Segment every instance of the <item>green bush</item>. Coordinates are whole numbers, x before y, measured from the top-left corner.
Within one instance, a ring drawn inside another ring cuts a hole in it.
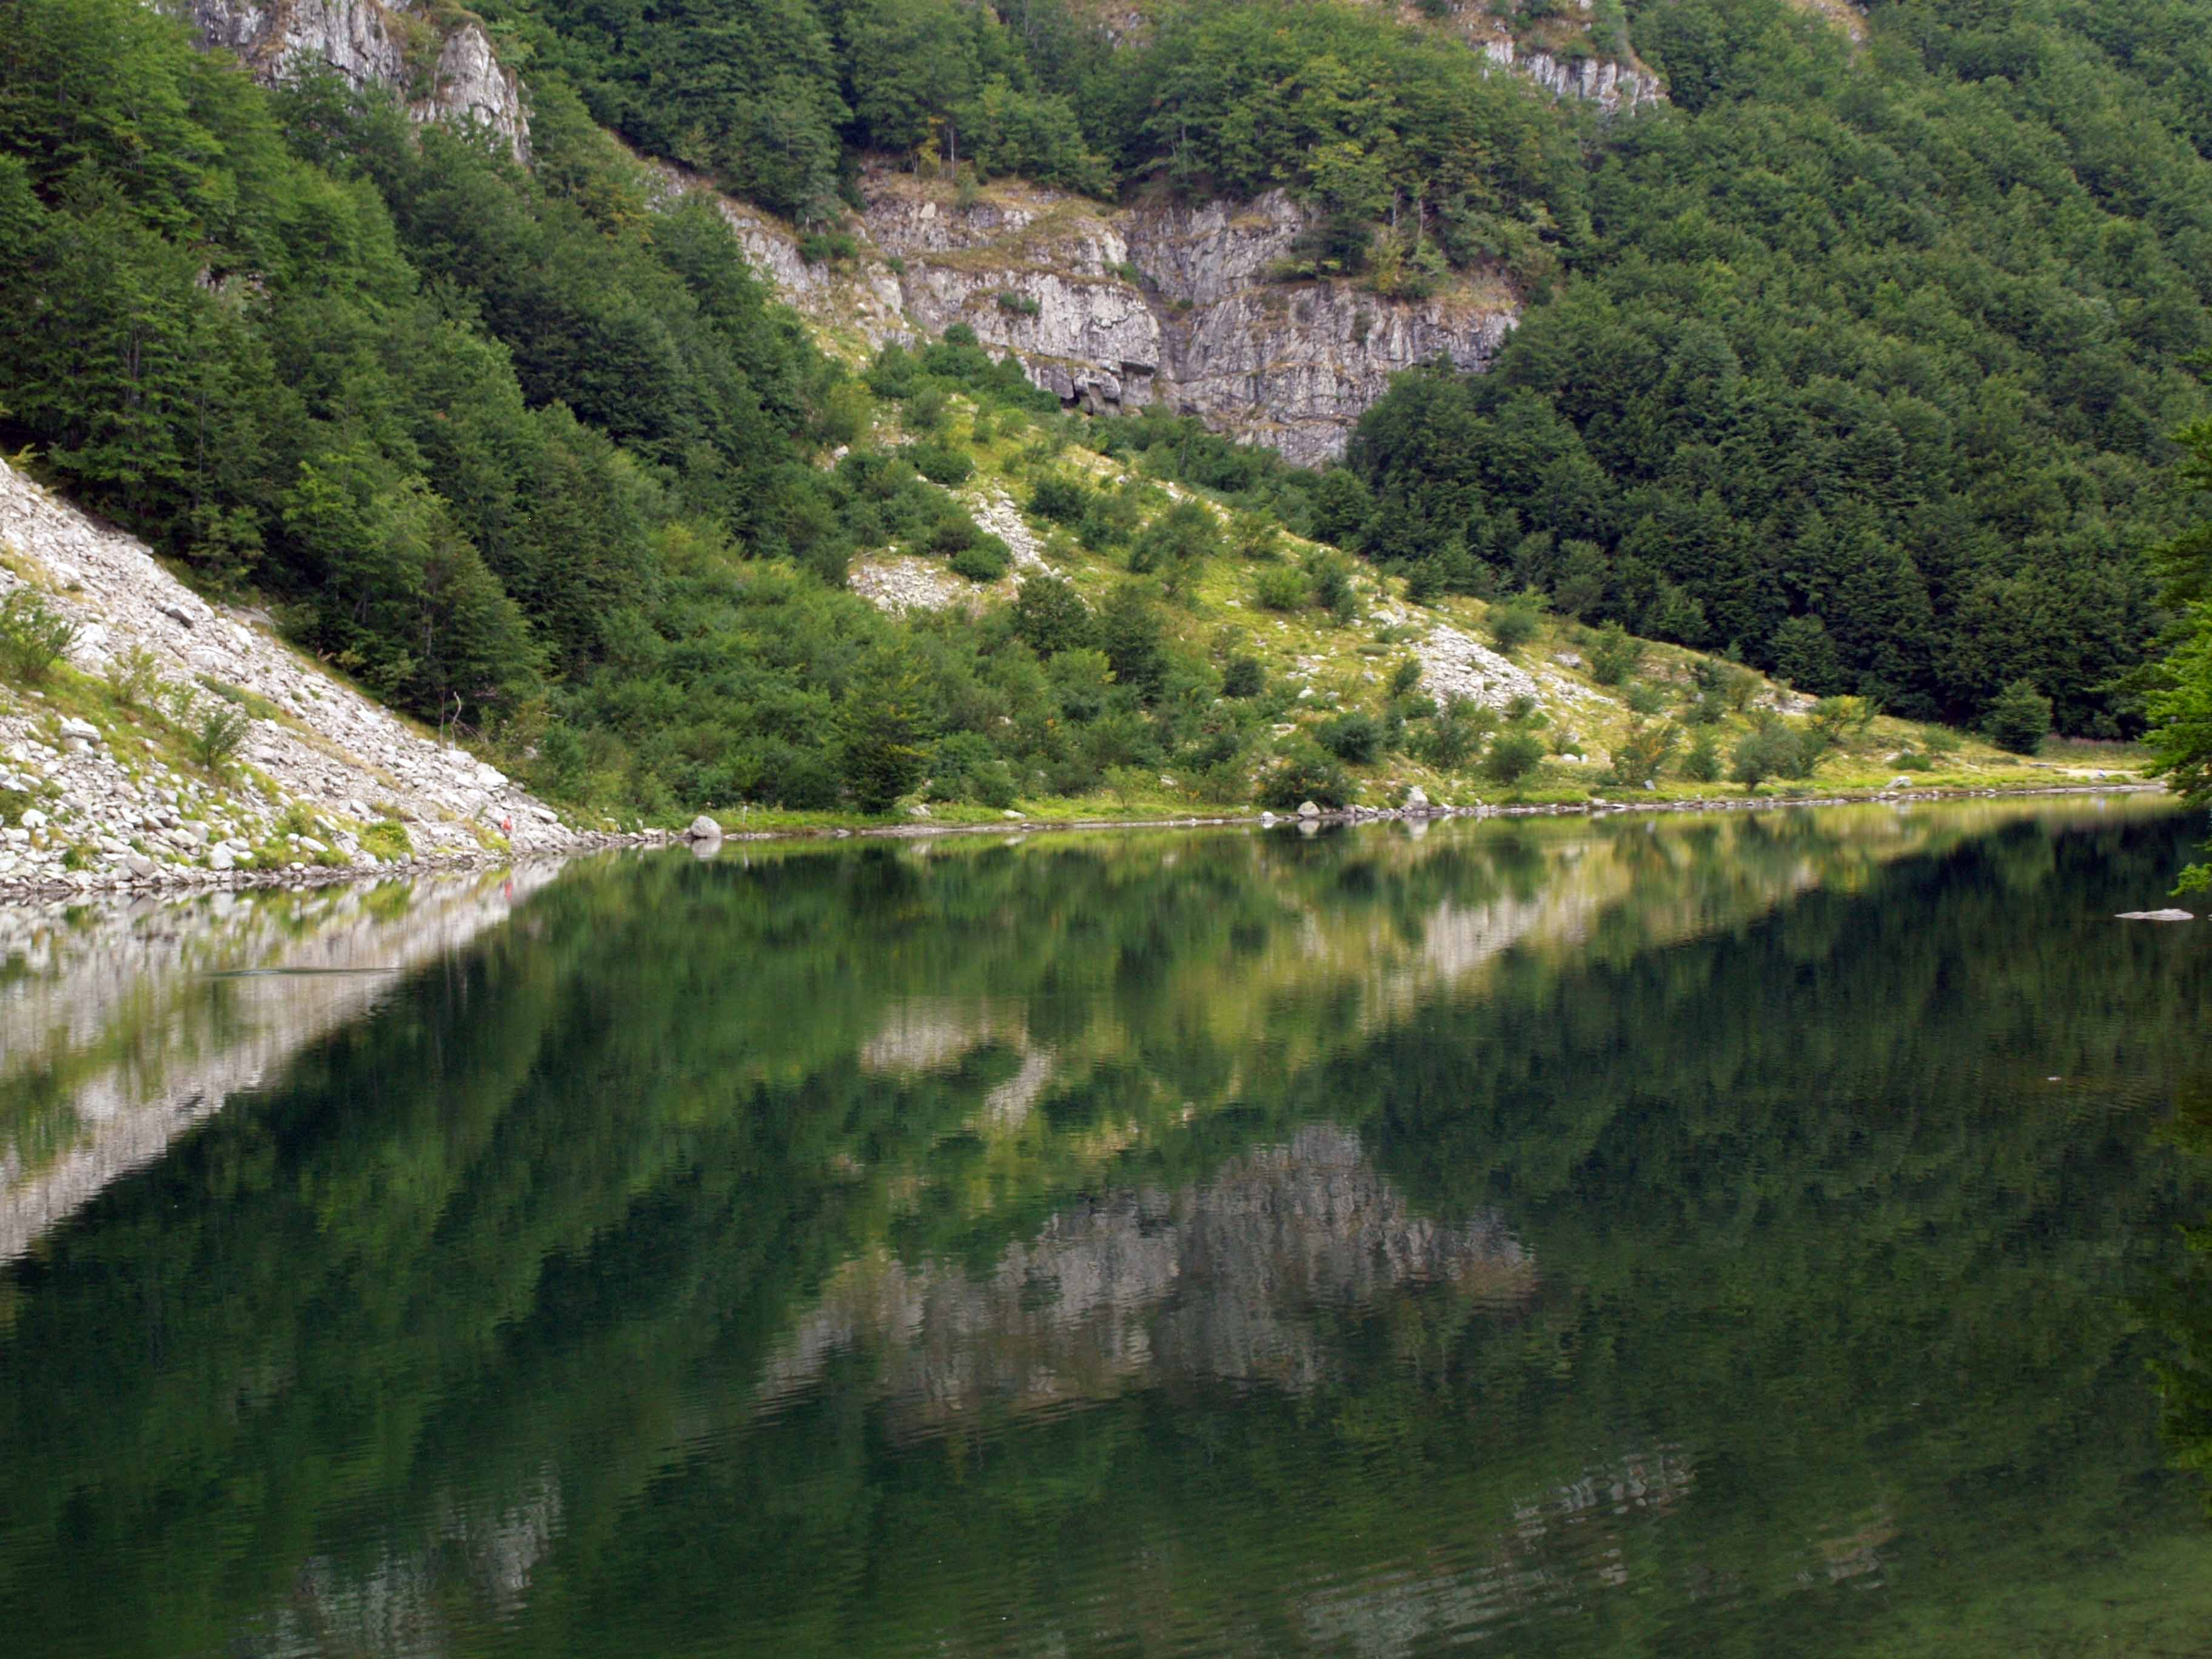
[[[252,726],[252,717],[243,709],[219,702],[204,708],[196,726],[189,732],[188,742],[192,757],[204,767],[210,770],[222,770],[240,750]]]
[[[1646,649],[1644,642],[1628,635],[1618,623],[1609,623],[1601,629],[1589,653],[1590,675],[1600,684],[1609,687],[1625,684],[1640,667]]]
[[[1353,568],[1350,561],[1334,550],[1323,550],[1310,559],[1308,568],[1314,602],[1326,611],[1340,624],[1349,623],[1357,614],[1358,602],[1352,579]]]
[[[1263,775],[1258,795],[1261,805],[1276,809],[1293,809],[1309,800],[1323,808],[1340,808],[1351,799],[1353,782],[1342,765],[1309,740],[1297,738],[1288,741],[1275,764]]]
[[[1993,744],[2014,752],[2032,756],[2039,751],[2051,726],[2052,701],[2041,694],[2032,682],[2022,678],[2008,684],[1991,702],[1984,715],[1984,729]]]
[[[161,659],[144,647],[136,647],[110,657],[104,674],[117,701],[126,708],[147,707],[155,696],[161,683]]]
[[[1501,652],[1510,654],[1528,643],[1537,635],[1541,624],[1541,613],[1532,601],[1525,598],[1507,601],[1492,607],[1488,622],[1493,643]]]
[[[1095,493],[1086,483],[1062,474],[1048,472],[1039,477],[1032,485],[1029,502],[1030,513],[1049,522],[1071,526],[1081,522]]]
[[[1323,722],[1316,733],[1320,745],[1339,759],[1351,764],[1370,764],[1381,757],[1383,744],[1383,726],[1373,714],[1362,711],[1351,711]]]
[[[386,817],[368,825],[357,838],[361,850],[378,859],[391,861],[412,852],[411,838],[404,823],[395,818]]]
[[[1680,763],[1680,774],[1685,779],[1699,783],[1709,783],[1717,781],[1722,774],[1722,761],[1714,729],[1708,726],[1698,728]]]
[[[1655,778],[1679,744],[1680,729],[1668,721],[1654,725],[1640,718],[1632,720],[1626,733],[1612,752],[1613,780],[1625,787],[1639,788]]]
[[[1253,591],[1255,602],[1265,610],[1286,612],[1302,610],[1311,597],[1311,588],[1305,574],[1288,565],[1266,565],[1254,572]]]
[[[1259,657],[1249,654],[1239,654],[1231,658],[1224,666],[1222,678],[1222,696],[1237,699],[1247,699],[1259,696],[1265,687],[1265,669]]]
[[[996,295],[995,302],[1000,309],[1011,314],[1030,319],[1039,314],[1042,309],[1040,301],[1033,296],[1016,292],[1002,290]]]
[[[973,465],[966,453],[939,441],[923,441],[910,446],[905,453],[907,459],[922,476],[935,483],[950,488],[964,483],[973,476]]]
[[[1012,562],[1010,550],[1001,538],[987,533],[980,533],[974,544],[954,553],[950,562],[951,570],[976,583],[994,582],[1006,574]]]
[[[1521,782],[1534,771],[1545,757],[1547,745],[1532,732],[1510,729],[1498,734],[1491,743],[1480,763],[1479,770],[1485,778],[1509,787]]]
[[[1623,695],[1623,702],[1632,713],[1646,717],[1660,714],[1666,706],[1668,699],[1662,689],[1649,682],[1637,682],[1627,686]]]
[[[32,589],[19,588],[0,605],[0,668],[17,680],[33,683],[43,681],[75,641],[79,629]]]
[[[1749,793],[1771,778],[1802,775],[1795,769],[1802,764],[1803,747],[1798,734],[1778,720],[1755,726],[1739,738],[1731,757],[1729,776]]]
[[[1463,696],[1453,696],[1438,709],[1417,741],[1417,754],[1426,764],[1445,770],[1458,770],[1477,752],[1485,738],[1497,728],[1498,718],[1494,711]]]

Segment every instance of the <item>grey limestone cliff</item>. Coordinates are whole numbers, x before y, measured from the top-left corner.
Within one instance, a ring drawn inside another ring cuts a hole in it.
[[[528,123],[519,79],[501,64],[480,22],[464,13],[457,20],[425,4],[383,5],[377,0],[178,0],[177,9],[205,46],[231,51],[259,78],[274,83],[299,74],[305,66],[325,65],[356,87],[380,85],[398,89],[416,120],[475,121],[501,134],[520,155],[527,155]]]

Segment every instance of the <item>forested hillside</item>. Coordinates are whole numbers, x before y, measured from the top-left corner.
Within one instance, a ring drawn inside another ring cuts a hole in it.
[[[266,90],[136,0],[0,0],[0,434],[76,496],[173,551],[210,590],[270,604],[295,637],[405,710],[454,720],[540,788],[610,808],[669,813],[712,803],[882,809],[927,779],[957,799],[1085,793],[1117,772],[1204,778],[1204,799],[1239,802],[1314,769],[1323,723],[1355,714],[1375,726],[1340,793],[1393,753],[1426,754],[1450,699],[1382,674],[1364,708],[1291,707],[1286,686],[1250,688],[1238,632],[1210,564],[1271,562],[1285,531],[1365,554],[1420,603],[1459,594],[1556,615],[1562,645],[1602,624],[1735,656],[1815,696],[1856,692],[1913,720],[1982,720],[2003,692],[2052,698],[2063,732],[2131,730],[2124,690],[2162,623],[2141,550],[2179,523],[2169,434],[2205,409],[2190,360],[2212,341],[2212,179],[2203,1],[1877,7],[1863,42],[1778,0],[1670,0],[1561,22],[1540,0],[1504,9],[1563,51],[1634,52],[1668,76],[1670,106],[1611,119],[1486,65],[1450,0],[1396,14],[1328,0],[1165,1],[1103,20],[1053,0],[998,10],[944,0],[489,0],[480,12],[530,91],[530,165],[483,134],[413,125],[384,93],[308,74]],[[1405,296],[1462,269],[1510,283],[1526,312],[1492,374],[1417,373],[1368,415],[1346,468],[1298,473],[1155,416],[1117,433],[1071,416],[968,339],[891,350],[862,373],[823,355],[756,276],[708,199],[668,194],[604,129],[793,219],[834,263],[863,153],[961,180],[1016,173],[1081,192],[1233,199],[1279,186],[1319,210],[1285,277]],[[1009,554],[957,490],[979,465],[1016,483],[1033,531],[1112,580],[1059,619],[995,599]],[[975,611],[889,617],[845,589],[854,556],[891,548],[940,560],[979,587]],[[1344,586],[1340,568],[1302,553],[1277,595],[1334,617],[1330,660],[1389,654],[1405,627]],[[1688,679],[1629,701],[1663,763],[1711,692]],[[1071,444],[1182,488],[1059,495]]]

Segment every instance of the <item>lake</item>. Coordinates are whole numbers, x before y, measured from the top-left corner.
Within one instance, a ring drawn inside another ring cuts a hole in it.
[[[2212,1540],[2198,1469],[2212,1466],[2212,927],[2112,921],[2159,903],[2203,825],[2139,798],[1947,805],[845,844],[609,858],[509,877],[0,915],[0,1649],[10,1655],[1419,1655],[1471,1644],[1512,1655],[2203,1654],[2212,1644]]]

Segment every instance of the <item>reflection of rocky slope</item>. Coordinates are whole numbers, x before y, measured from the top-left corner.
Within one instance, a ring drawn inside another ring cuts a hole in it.
[[[363,1014],[409,970],[459,947],[506,917],[515,900],[550,878],[551,866],[507,877],[422,880],[395,907],[391,888],[337,887],[249,896],[221,892],[199,899],[89,912],[54,907],[0,908],[0,1261],[13,1256],[113,1180],[158,1158],[179,1134],[220,1109],[228,1096],[270,1079],[300,1048]]]
[[[786,1396],[820,1380],[833,1353],[859,1345],[882,1351],[882,1387],[907,1430],[921,1430],[995,1403],[1024,1411],[1110,1395],[1130,1384],[1211,1378],[1304,1390],[1332,1376],[1335,1362],[1307,1316],[1319,1307],[1368,1305],[1401,1286],[1442,1282],[1480,1300],[1511,1305],[1534,1290],[1534,1265],[1493,1214],[1454,1227],[1417,1215],[1368,1163],[1356,1137],[1325,1125],[1242,1158],[1196,1189],[1123,1191],[1063,1208],[1029,1242],[1009,1246],[988,1273],[973,1277],[932,1262],[911,1267],[880,1257],[849,1264],[781,1347],[763,1384],[767,1397]]]

